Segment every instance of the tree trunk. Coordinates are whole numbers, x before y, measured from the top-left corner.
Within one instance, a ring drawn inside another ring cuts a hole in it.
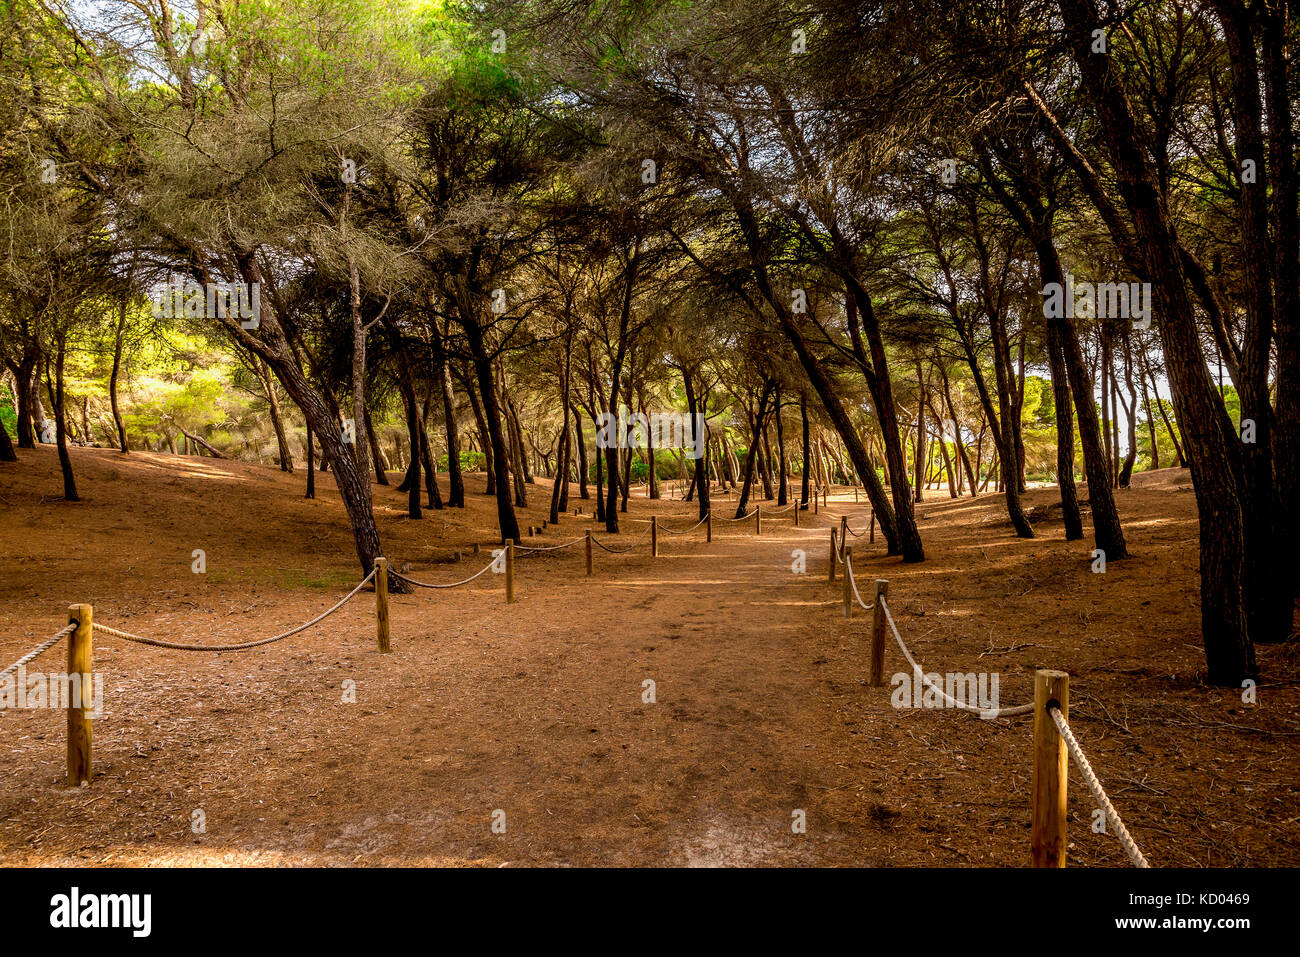
[[[402,394],[408,433],[408,440],[411,451],[410,459],[404,480],[400,488],[404,488],[408,497],[408,518],[415,520],[422,519],[421,488],[422,457],[421,428],[413,385],[404,361],[399,386]]]
[[[65,424],[66,418],[66,409],[64,379],[64,367],[66,351],[66,332],[60,331],[57,338],[55,380],[52,391],[54,404],[57,450],[62,476],[65,500],[73,502],[79,501],[74,475],[68,450]]]
[[[494,448],[489,430],[487,426],[480,401],[478,397],[479,389],[466,384],[466,391],[470,398],[471,406],[485,459],[485,469],[487,474],[485,495],[496,496],[496,466],[494,458]]]
[[[1137,355],[1139,378],[1148,427],[1152,461],[1151,470],[1160,470],[1160,463],[1158,445],[1158,437],[1148,390],[1146,377],[1145,344]]]
[[[374,427],[368,404],[364,409],[364,424],[370,450],[370,457],[374,464],[374,472],[376,481],[383,486],[389,486],[390,482],[386,474],[387,464],[380,447],[377,434]]]
[[[0,422],[0,456],[0,461],[4,461],[13,462],[18,460],[14,445],[4,425]]]
[[[788,465],[787,452],[785,443],[782,416],[782,399],[780,387],[778,385],[775,402],[776,409],[775,417],[778,451],[778,484],[777,507],[783,507],[787,504],[789,495],[788,480]]]
[[[916,360],[916,370],[918,378],[918,405],[916,431],[914,468],[915,472],[915,501],[920,502],[923,498],[923,477],[926,469],[927,453],[925,423],[925,382],[921,360]]]
[[[1085,86],[1098,107],[1098,130],[1108,152],[1120,191],[1128,207],[1153,291],[1153,307],[1161,317],[1159,327],[1179,421],[1187,427],[1185,436],[1200,519],[1200,559],[1202,628],[1210,682],[1239,688],[1243,679],[1258,673],[1243,604],[1243,527],[1238,482],[1240,463],[1233,445],[1241,442],[1212,389],[1187,288],[1177,239],[1162,203],[1157,177],[1143,146],[1145,140],[1132,111],[1118,69],[1111,59],[1091,54],[1094,31],[1102,29],[1093,0],[1059,0],[1069,45]]]
[[[435,320],[433,340],[434,376],[438,383],[442,397],[447,445],[449,480],[448,506],[463,509],[465,505],[465,490],[460,458],[460,442],[455,410],[455,398],[444,345]]]
[[[115,329],[113,362],[109,379],[109,390],[110,404],[120,452],[128,455],[129,449],[126,431],[118,400],[118,382],[122,360],[128,304],[128,299],[124,295],[119,311],[118,321]]]
[[[311,425],[309,420],[306,426],[307,478],[306,482],[305,499],[315,499],[315,476],[314,443]]]
[[[584,431],[581,418],[576,407],[571,407],[573,422],[574,438],[578,453],[578,465],[580,498],[587,501],[590,496],[588,484],[589,467],[585,442]]]
[[[802,468],[800,502],[800,509],[805,510],[809,507],[810,493],[810,473],[812,464],[810,440],[810,425],[808,413],[806,393],[800,391],[800,404],[802,435]]]
[[[498,403],[492,362],[487,353],[483,331],[477,320],[467,314],[464,326],[478,382],[483,414],[492,451],[491,464],[494,481],[499,526],[502,542],[520,540],[520,529],[512,501],[509,462],[502,426],[502,412]]]
[[[761,425],[766,411],[766,406],[774,386],[773,380],[766,380],[763,384],[756,415],[752,423],[748,454],[747,453],[743,482],[735,518],[741,518],[745,516],[757,463],[756,451],[760,440]]]

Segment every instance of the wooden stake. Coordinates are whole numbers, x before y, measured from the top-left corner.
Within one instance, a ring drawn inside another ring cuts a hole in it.
[[[799,528],[800,503],[796,502],[793,509],[794,517],[794,527]]]
[[[651,520],[650,535],[651,557],[656,559],[659,555],[658,544],[658,535],[657,516],[652,516]]]
[[[836,529],[832,528],[830,531],[830,553],[829,560],[828,581],[833,582],[836,580],[837,545],[836,533]]]
[[[514,553],[515,543],[512,538],[506,542],[505,552],[506,598],[506,603],[514,603],[515,599],[514,592]]]
[[[846,566],[843,578],[843,605],[842,612],[844,618],[852,618],[853,610],[852,579],[848,570],[848,562],[851,561],[852,553],[852,547],[845,548],[845,560]]]
[[[870,654],[870,682],[872,687],[880,687],[884,685],[884,664],[885,634],[887,626],[882,598],[888,595],[888,580],[874,580],[873,617]]]
[[[586,573],[589,578],[593,575],[593,543],[591,530],[587,529],[585,533],[586,543]]]
[[[761,535],[762,527],[761,504],[757,505],[755,514],[756,518],[756,535]]]
[[[813,499],[814,513],[815,515],[819,513],[819,499],[818,490],[814,488],[813,493]]]
[[[1067,832],[1066,825],[1068,774],[1068,750],[1048,710],[1049,704],[1056,704],[1068,719],[1068,674],[1060,671],[1038,670],[1035,675],[1034,726],[1034,761],[1031,786],[1032,800],[1031,854],[1033,867],[1066,867]]]
[[[70,682],[73,674],[79,675],[80,700],[69,700],[67,714],[67,785],[79,786],[82,781],[89,782],[92,777],[92,719],[88,714],[87,699],[93,696],[93,655],[92,651],[93,609],[90,604],[77,604],[69,606],[69,623],[76,623],[78,628],[68,637],[67,673]]]
[[[874,514],[874,506],[870,512],[870,532],[869,543],[875,543],[875,530],[876,522]]]
[[[388,592],[388,565],[385,558],[375,558],[374,564],[375,574],[375,604],[378,652],[383,653],[391,652]]]
[[[711,543],[712,537],[711,508],[706,514],[706,541]]]
[[[841,516],[840,527],[840,537],[841,557],[847,545],[849,538],[847,523],[847,516]]]

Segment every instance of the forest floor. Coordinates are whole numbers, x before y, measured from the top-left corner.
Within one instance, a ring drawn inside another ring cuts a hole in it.
[[[624,556],[597,551],[595,578],[585,578],[583,546],[518,559],[516,604],[505,605],[501,578],[489,573],[467,587],[392,597],[392,654],[376,652],[373,597],[365,591],[321,625],[281,642],[234,654],[176,652],[95,634],[95,668],[104,675],[104,713],[94,724],[94,783],[64,787],[64,714],[52,710],[0,711],[0,865],[1025,865],[1028,857],[1031,720],[891,707],[891,689],[866,686],[868,614],[842,618],[839,587],[827,583],[828,529],[841,512],[863,531],[867,509],[842,492],[798,530],[787,513],[754,526],[715,522],[715,538],[664,535],[657,561],[644,543]],[[999,494],[956,500],[932,490],[918,508],[928,561],[906,566],[863,538],[853,540],[859,583],[888,578],[891,608],[913,653],[929,672],[999,672],[1002,706],[1030,701],[1036,667],[1071,673],[1071,723],[1132,834],[1155,866],[1300,865],[1300,643],[1261,648],[1258,704],[1202,683],[1195,508],[1187,471],[1143,473],[1118,498],[1132,557],[1093,574],[1090,541],[1066,543],[1058,520],[1039,519],[1034,541],[1015,539]],[[9,664],[66,623],[69,603],[92,602],[96,621],[160,639],[220,643],[270,635],[315,616],[361,578],[332,477],[318,474],[318,499],[303,499],[303,474],[213,459],[73,448],[82,503],[62,502],[55,451],[47,446],[0,467],[0,667]],[[480,474],[468,476],[470,507],[406,519],[402,494],[375,487],[377,518],[390,560],[421,581],[457,581],[487,564],[496,513]],[[1069,863],[1086,867],[1127,863],[1115,837],[1091,831],[1093,800],[1071,766]],[[640,536],[652,514],[679,529],[694,522],[694,505],[633,497],[620,546]],[[582,535],[591,519],[569,515],[532,544],[557,544]],[[549,485],[539,480],[520,523],[540,525],[549,501]],[[1026,504],[1045,517],[1057,495],[1049,488],[1030,490]],[[63,670],[62,645],[27,669]],[[907,668],[891,643],[885,673]],[[206,575],[191,571],[194,549],[206,552]],[[796,549],[807,551],[807,573],[792,571]],[[796,810],[806,814],[806,834],[791,830]],[[645,680],[654,681],[655,703],[642,702]]]

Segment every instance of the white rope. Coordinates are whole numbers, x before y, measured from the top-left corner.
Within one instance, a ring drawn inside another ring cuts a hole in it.
[[[374,578],[375,573],[373,569],[356,587],[337,603],[319,616],[290,630],[269,638],[229,645],[211,645],[174,643],[140,636],[103,625],[98,622],[92,623],[95,630],[130,641],[153,646],[176,650],[195,651],[214,651],[218,652],[243,650],[278,641],[301,632],[330,616],[353,597]]]
[[[443,589],[459,587],[472,582],[492,568],[497,563],[495,559],[478,572],[468,578],[458,582],[434,584],[417,581],[391,570],[389,574],[409,584],[419,587],[433,589]]]
[[[982,718],[989,719],[1001,717],[1008,717],[1032,713],[1034,708],[1033,704],[997,709],[986,709],[969,705],[950,696],[940,687],[930,681],[921,667],[912,656],[903,641],[895,624],[884,596],[878,598],[884,611],[888,624],[903,655],[916,674],[919,681],[942,697],[951,707],[980,714]]]
[[[1069,751],[1091,792],[1113,827],[1117,837],[1133,864],[1139,868],[1149,868],[1150,865],[1132,838],[1123,822],[1105,792],[1060,709],[1054,705],[1049,705],[1048,710]]]
[[[630,542],[626,547],[620,548],[614,548],[606,545],[601,541],[593,537],[593,542],[606,551],[611,553],[618,554],[630,551],[636,547],[647,538],[650,532],[650,527],[648,524],[645,530],[640,537]]]
[[[517,545],[515,547],[516,551],[543,552],[564,549],[585,540],[585,536],[562,544],[542,547]]]
[[[30,652],[0,672],[0,679],[2,679],[38,657],[57,643],[64,637],[75,631],[78,626],[77,622],[71,622],[48,640],[39,645]]]
[[[851,555],[845,558],[846,571],[851,587],[853,593],[859,605],[865,610],[872,610],[874,607],[874,602],[870,604],[866,603],[862,598],[858,590],[851,563]]]
[[[703,518],[699,520],[695,525],[685,529],[673,529],[664,525],[658,525],[659,531],[674,535],[686,534],[697,529],[704,524],[708,519],[708,514]]]

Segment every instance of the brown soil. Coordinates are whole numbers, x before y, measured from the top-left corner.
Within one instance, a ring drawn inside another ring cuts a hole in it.
[[[518,561],[518,603],[505,606],[500,578],[489,574],[465,588],[393,597],[391,655],[376,652],[372,596],[364,592],[319,627],[284,641],[242,653],[184,653],[95,636],[95,665],[105,676],[105,713],[95,724],[95,782],[86,788],[64,788],[64,715],[54,711],[0,711],[0,861],[6,864],[1021,865],[1027,862],[1031,720],[985,720],[948,710],[897,710],[865,681],[869,614],[842,619],[837,588],[826,583],[829,517],[824,512],[796,531],[788,513],[754,528],[716,523],[716,535],[664,536],[658,561],[642,546],[622,557],[597,551],[595,579],[585,580],[582,546]],[[1258,705],[1201,682],[1194,504],[1186,471],[1141,474],[1118,498],[1133,557],[1092,574],[1089,543],[1067,543],[1049,511],[1053,489],[1030,490],[1040,538],[1016,540],[998,495],[956,501],[933,491],[919,508],[929,561],[909,567],[854,538],[860,582],[889,578],[892,610],[914,654],[929,671],[999,671],[1003,706],[1029,700],[1035,667],[1070,671],[1073,725],[1117,808],[1154,865],[1295,865],[1300,863],[1300,689],[1296,644],[1262,649]],[[360,576],[331,476],[319,475],[319,500],[302,499],[303,475],[210,459],[73,449],[83,503],[62,502],[54,450],[43,447],[0,469],[0,667],[63,626],[69,603],[92,602],[99,622],[157,638],[220,643],[270,635],[311,617],[341,597]],[[402,495],[376,486],[378,520],[390,559],[424,581],[456,581],[486,564],[494,509],[473,475],[470,508],[405,519]],[[1070,863],[1088,866],[1126,863],[1115,838],[1089,830],[1093,801],[1072,768]],[[624,541],[638,536],[653,513],[679,528],[691,523],[692,505],[634,499]],[[582,535],[590,520],[569,515],[536,543],[555,544]],[[550,489],[540,482],[520,523],[540,525]],[[866,528],[850,491],[828,510]],[[29,667],[63,669],[62,646]],[[192,550],[206,550],[207,575],[191,572]],[[793,550],[807,549],[807,574],[792,573]],[[206,834],[191,833],[193,810],[206,813]],[[794,811],[806,812],[807,834],[791,833]],[[644,680],[655,681],[657,703],[642,703]],[[342,703],[344,680],[355,681],[356,704]],[[505,811],[506,833],[492,833],[494,810]],[[478,541],[485,553],[449,562]],[[906,667],[891,646],[886,672]]]

